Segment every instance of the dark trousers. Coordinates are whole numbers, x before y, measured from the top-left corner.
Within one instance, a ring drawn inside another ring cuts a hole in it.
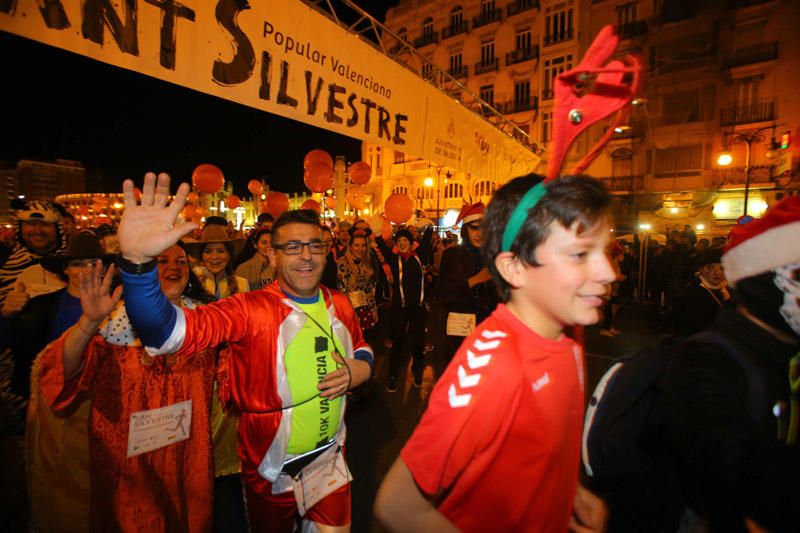
[[[390,357],[390,376],[397,377],[401,363],[404,358],[403,350],[406,340],[410,342],[412,358],[412,369],[421,369],[423,365],[424,348],[427,313],[424,307],[420,306],[407,308],[396,307],[392,308],[389,316],[391,329],[392,347]]]

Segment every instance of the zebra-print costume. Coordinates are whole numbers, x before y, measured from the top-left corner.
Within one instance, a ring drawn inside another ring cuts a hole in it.
[[[26,268],[39,263],[42,255],[31,250],[23,243],[21,231],[21,221],[37,220],[57,224],[56,239],[56,248],[50,253],[63,255],[65,248],[61,219],[63,207],[47,202],[16,200],[12,201],[12,207],[16,209],[17,226],[16,230],[17,234],[16,243],[7,258],[0,267],[0,308],[8,295],[14,289],[17,278]],[[14,365],[13,353],[7,346],[7,339],[0,339],[0,400],[6,405],[9,418],[8,425],[13,433],[17,435],[20,448],[23,444],[25,415],[27,399],[12,393],[10,388]],[[11,335],[9,324],[5,324],[3,335]]]

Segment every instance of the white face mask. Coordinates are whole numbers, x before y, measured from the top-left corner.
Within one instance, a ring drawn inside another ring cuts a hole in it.
[[[774,284],[784,293],[784,302],[780,309],[781,314],[791,328],[800,336],[800,261],[792,264],[786,265],[775,270]]]

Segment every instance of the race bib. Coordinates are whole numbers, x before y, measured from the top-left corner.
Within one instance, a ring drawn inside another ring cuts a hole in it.
[[[447,320],[446,334],[452,336],[467,336],[475,329],[476,323],[476,314],[449,312]]]
[[[308,510],[332,492],[352,481],[352,476],[341,452],[340,446],[336,445],[330,448],[302,470],[292,481],[295,498],[300,515],[304,516]]]
[[[351,303],[354,308],[362,307],[367,305],[366,295],[363,291],[357,290],[359,291],[352,291],[348,293]]]
[[[192,399],[170,406],[133,413],[130,420],[127,456],[131,457],[155,450],[187,439],[190,434],[192,411]]]

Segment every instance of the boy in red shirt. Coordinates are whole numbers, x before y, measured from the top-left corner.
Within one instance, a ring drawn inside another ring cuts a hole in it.
[[[467,337],[433,391],[427,411],[383,482],[374,507],[378,519],[392,531],[567,531],[594,531],[603,529],[605,514],[603,503],[578,484],[580,446],[584,404],[582,348],[563,333],[564,327],[597,323],[607,286],[616,278],[605,252],[609,237],[607,213],[611,199],[602,183],[582,176],[561,177],[546,184],[534,174],[512,180],[496,192],[485,217],[483,254],[503,303]]]

